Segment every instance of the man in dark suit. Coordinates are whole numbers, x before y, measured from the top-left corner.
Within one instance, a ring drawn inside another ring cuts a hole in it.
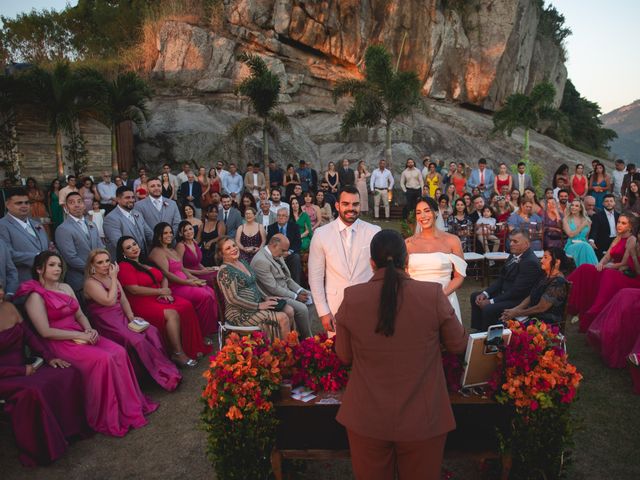
[[[512,175],[512,187],[519,190],[521,195],[524,195],[524,190],[527,188],[533,188],[533,184],[532,179],[530,175],[526,173],[526,164],[523,162],[519,162],[517,166],[517,173]]]
[[[355,185],[355,173],[353,169],[349,167],[349,159],[344,159],[342,163],[342,167],[338,169],[338,175],[340,184],[340,188],[351,185],[351,186]]]
[[[134,188],[134,180],[130,179],[129,179],[127,171],[121,171],[120,173],[120,177],[123,183],[123,186],[130,188],[133,192]]]
[[[613,240],[617,234],[616,225],[620,214],[614,210],[615,206],[615,198],[613,194],[605,194],[603,201],[603,209],[595,214],[592,218],[592,224],[589,236],[589,241],[595,249],[598,259],[601,259],[609,248]]]
[[[226,235],[235,238],[235,235],[238,228],[242,223],[242,217],[238,209],[232,206],[232,201],[230,195],[224,193],[221,197],[221,202],[222,208],[219,212],[219,217],[224,223],[226,227]]]
[[[182,207],[187,204],[192,204],[195,209],[195,216],[199,218],[201,217],[201,209],[202,189],[200,183],[196,181],[194,173],[190,171],[187,175],[187,181],[181,184],[179,193],[182,203]]]
[[[153,234],[152,230],[145,221],[141,213],[133,209],[135,201],[133,191],[126,186],[122,186],[117,189],[116,196],[118,206],[104,218],[103,229],[105,234],[107,247],[113,259],[116,258],[116,248],[118,240],[125,235],[134,237],[140,248],[142,258],[145,258],[150,253]]]
[[[276,234],[280,233],[286,236],[290,243],[288,253],[285,259],[285,262],[291,273],[292,279],[299,285],[302,271],[302,268],[300,255],[301,241],[300,231],[297,223],[290,218],[289,212],[286,208],[282,208],[277,211],[277,221],[268,227],[267,232],[267,242]]]
[[[517,305],[530,294],[531,290],[540,279],[542,273],[540,262],[531,248],[528,232],[515,230],[510,236],[511,254],[507,260],[499,277],[487,288],[483,292],[477,291],[472,293],[470,299],[472,314],[471,327],[484,332],[489,326],[499,323],[499,317],[505,309],[511,308]]]

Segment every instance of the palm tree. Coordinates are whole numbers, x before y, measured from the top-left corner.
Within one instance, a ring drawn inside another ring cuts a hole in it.
[[[248,136],[262,129],[263,157],[263,163],[267,188],[270,186],[269,170],[268,166],[269,160],[269,150],[268,137],[278,138],[278,127],[287,130],[292,129],[289,120],[283,111],[277,109],[279,102],[278,98],[281,87],[281,82],[277,75],[270,71],[263,59],[256,55],[244,52],[239,55],[238,59],[246,64],[251,71],[251,75],[243,80],[236,88],[236,93],[248,97],[257,117],[249,117],[241,120],[231,127],[230,134],[239,144]]]
[[[92,75],[87,75],[85,71],[72,69],[69,62],[57,62],[51,71],[40,67],[33,67],[24,74],[24,80],[27,93],[24,99],[27,103],[33,104],[48,121],[50,134],[55,137],[55,146],[57,173],[59,178],[63,178],[65,173],[62,139],[63,133],[70,134],[74,132],[76,123],[81,115],[94,112],[102,94],[102,87]]]
[[[334,88],[333,93],[334,103],[343,96],[350,95],[354,98],[353,104],[343,117],[341,125],[341,131],[344,136],[353,128],[358,126],[377,127],[383,119],[386,127],[385,143],[385,155],[388,163],[391,163],[392,155],[391,142],[392,124],[394,120],[401,116],[408,114],[414,107],[420,103],[420,80],[416,72],[410,71],[398,71],[398,64],[394,69],[392,65],[391,56],[383,45],[375,45],[367,48],[364,59],[365,68],[363,80],[349,79],[338,81]]]
[[[529,159],[529,149],[530,143],[529,138],[530,130],[539,128],[542,121],[547,120],[555,120],[558,124],[562,122],[562,113],[552,106],[556,92],[554,86],[548,82],[544,82],[535,86],[529,95],[519,93],[510,95],[506,100],[504,107],[495,113],[493,117],[494,127],[493,132],[505,132],[510,136],[515,128],[522,127],[524,131],[524,139],[522,160],[526,163],[528,169]]]

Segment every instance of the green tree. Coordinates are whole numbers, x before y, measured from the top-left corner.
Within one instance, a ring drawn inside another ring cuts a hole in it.
[[[277,75],[270,71],[263,59],[256,55],[244,52],[237,58],[248,66],[251,71],[251,75],[243,80],[236,88],[235,92],[248,98],[257,117],[249,117],[241,120],[231,127],[230,134],[240,144],[248,136],[262,130],[262,152],[267,188],[270,184],[269,171],[268,165],[269,161],[269,147],[268,140],[270,135],[273,139],[278,139],[278,127],[287,130],[291,129],[290,123],[283,111],[277,109],[279,102],[278,98],[281,88],[281,82]]]
[[[64,177],[65,169],[63,154],[63,134],[73,134],[76,123],[81,115],[95,113],[104,94],[102,84],[97,81],[94,74],[81,70],[74,70],[68,62],[59,62],[51,70],[38,67],[33,67],[25,73],[23,79],[28,92],[24,99],[28,103],[32,104],[44,118],[48,120],[50,133],[55,139],[56,165],[57,173],[60,178]]]
[[[10,75],[0,75],[0,165],[2,165],[5,171],[5,176],[14,183],[18,180],[19,172],[17,149],[16,112],[15,108],[18,103],[22,93],[21,83],[14,77]]]
[[[344,96],[349,95],[353,97],[354,101],[352,105],[342,118],[341,129],[344,136],[353,128],[358,126],[371,127],[376,127],[384,120],[386,130],[385,141],[385,154],[388,164],[392,160],[391,137],[393,123],[397,118],[407,114],[420,102],[420,92],[421,84],[417,73],[412,71],[400,71],[392,66],[391,56],[383,45],[375,45],[367,48],[364,59],[365,68],[363,80],[347,79],[338,81],[334,87],[333,94],[334,102]]]
[[[522,160],[528,164],[529,160],[529,138],[530,130],[539,128],[543,121],[550,120],[560,124],[561,120],[561,113],[552,106],[555,95],[555,87],[548,82],[544,82],[534,87],[529,96],[519,93],[510,95],[507,99],[503,108],[496,112],[493,117],[494,127],[494,132],[505,132],[510,136],[516,128],[520,127],[524,128],[524,139]]]

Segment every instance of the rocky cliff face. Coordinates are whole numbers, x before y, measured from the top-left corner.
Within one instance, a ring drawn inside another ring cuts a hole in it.
[[[611,152],[618,157],[638,165],[640,164],[640,99],[632,103],[614,110],[602,116],[601,118],[605,127],[615,130],[619,137],[611,142]]]

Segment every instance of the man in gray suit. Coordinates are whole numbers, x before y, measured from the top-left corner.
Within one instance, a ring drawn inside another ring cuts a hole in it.
[[[98,230],[94,224],[84,218],[85,207],[82,196],[76,192],[72,192],[67,195],[65,202],[65,207],[68,214],[67,219],[55,230],[55,239],[57,247],[68,267],[65,280],[77,294],[83,289],[84,279],[84,271],[89,253],[95,248],[104,248],[104,244],[100,238]]]
[[[259,204],[259,211],[256,217],[256,223],[260,224],[267,230],[268,226],[276,222],[277,218],[275,212],[271,211],[271,202],[268,200],[261,200]]]
[[[129,187],[123,186],[118,188],[116,193],[117,207],[104,218],[103,228],[107,242],[107,247],[115,260],[115,250],[119,239],[126,235],[135,238],[141,250],[141,255],[144,259],[150,252],[153,232],[147,224],[140,212],[133,210],[135,201],[133,191]]]
[[[0,283],[5,292],[5,299],[9,300],[15,293],[19,285],[18,276],[18,272],[11,258],[11,254],[10,247],[4,241],[0,239]]]
[[[181,219],[177,204],[173,200],[162,197],[162,185],[160,180],[156,179],[149,179],[147,185],[149,195],[144,199],[135,203],[134,210],[141,213],[147,225],[152,229],[160,222],[165,222],[171,225],[175,235]]]
[[[311,294],[305,290],[292,279],[290,272],[283,259],[289,249],[289,241],[285,235],[278,233],[271,237],[267,245],[256,253],[251,262],[251,266],[255,272],[258,285],[267,295],[282,297],[295,311],[295,322],[301,338],[311,337],[311,330],[308,307],[306,303]]]
[[[227,194],[222,194],[221,199],[222,209],[219,213],[220,219],[222,219],[226,227],[226,231],[228,236],[235,238],[236,231],[239,226],[242,225],[242,217],[239,211],[234,207],[232,205],[231,197]]]
[[[5,191],[7,215],[0,219],[0,237],[9,246],[14,264],[17,268],[19,281],[23,282],[32,279],[31,270],[35,256],[49,248],[49,239],[46,232],[40,223],[29,218],[30,206],[28,195],[24,188],[13,188]]]
[[[526,164],[523,162],[519,162],[517,167],[518,173],[512,175],[512,188],[518,189],[523,196],[525,188],[533,188],[533,184],[532,179],[530,175],[526,173]]]

